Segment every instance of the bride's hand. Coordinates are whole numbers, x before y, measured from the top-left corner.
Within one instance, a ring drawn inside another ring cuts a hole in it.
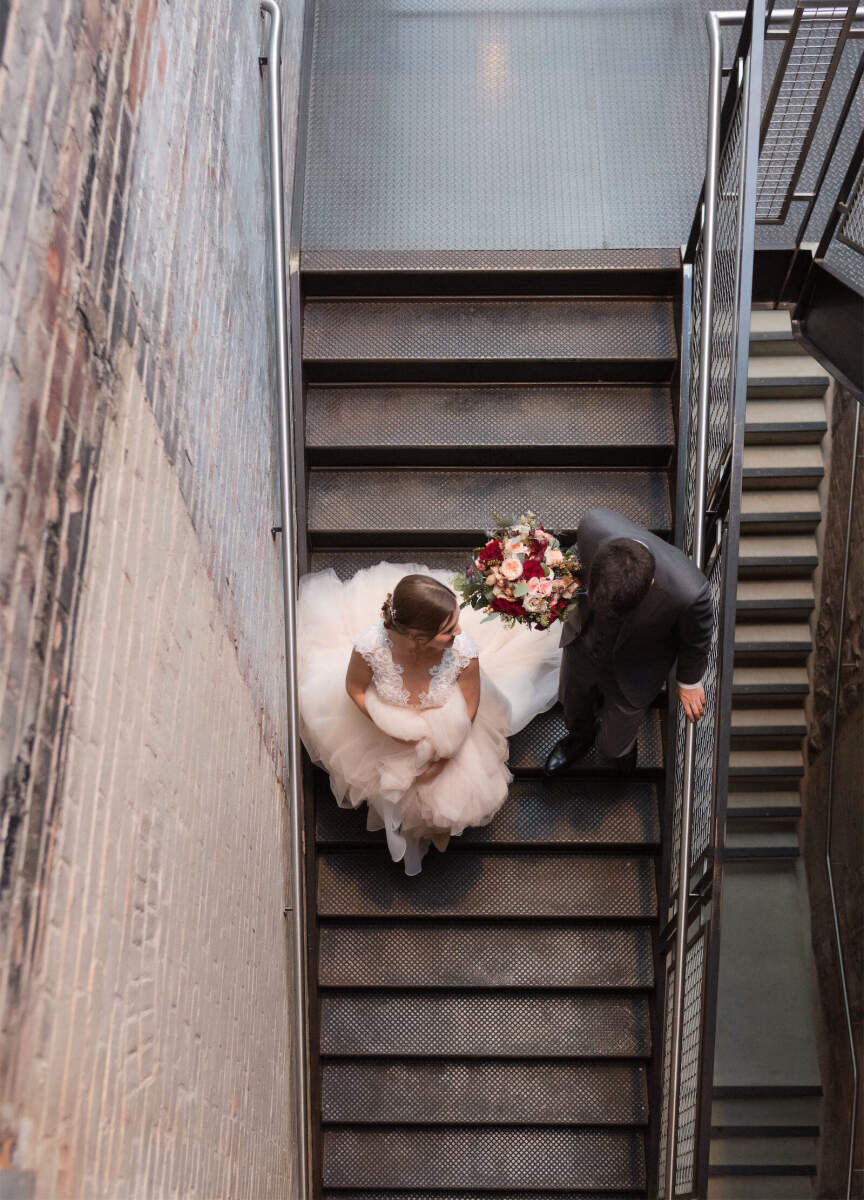
[[[417,776],[417,782],[424,783],[428,783],[438,777],[450,760],[447,758],[440,758],[434,762],[423,772]]]

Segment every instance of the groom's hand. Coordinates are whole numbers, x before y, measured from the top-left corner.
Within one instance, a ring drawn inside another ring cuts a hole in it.
[[[701,684],[695,687],[682,687],[679,683],[678,688],[678,695],[687,717],[692,722],[696,722],[703,716],[705,709],[705,693],[704,688]]]

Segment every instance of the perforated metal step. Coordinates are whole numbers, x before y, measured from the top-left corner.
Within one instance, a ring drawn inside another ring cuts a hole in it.
[[[617,300],[613,306],[602,300],[521,299],[517,300],[308,300],[304,308],[303,353],[308,382],[366,380],[449,380],[467,382],[487,380],[618,379],[646,381],[670,379],[677,351],[671,301],[659,300]]]
[[[399,864],[390,863],[383,848],[372,850],[354,850],[319,855],[318,910],[322,916],[418,916],[491,917],[530,916],[535,920],[545,917],[614,917],[643,918],[653,916],[656,906],[653,859],[644,855],[619,856],[576,853],[479,853],[467,851],[440,856],[430,849],[421,876],[407,877]]]
[[[537,718],[524,730],[510,740],[510,768],[514,771],[534,772],[541,770],[549,754],[558,740],[567,733],[562,713],[557,708]],[[637,770],[641,772],[655,772],[661,770],[663,765],[662,730],[660,713],[657,709],[649,711],[639,732]],[[572,774],[597,774],[620,778],[614,769],[599,760],[594,748],[571,769]]]
[[[568,1188],[604,1189],[642,1186],[644,1179],[644,1147],[640,1131],[524,1128],[508,1130],[492,1129],[470,1130],[392,1128],[371,1130],[349,1127],[325,1129],[323,1137],[324,1184],[330,1186],[468,1188]]]
[[[461,295],[676,296],[680,290],[680,258],[677,250],[657,249],[489,251],[485,250],[411,250],[309,250],[301,254],[301,281],[304,295],[405,296]]]
[[[366,1125],[375,1124],[543,1125],[584,1124],[599,1126],[643,1125],[647,1119],[647,1093],[645,1069],[641,1064],[589,1063],[542,1060],[528,1063],[509,1060],[450,1060],[431,1062],[406,1059],[362,1060],[325,1060],[322,1070],[322,1115],[324,1122]]]
[[[653,984],[651,930],[646,926],[599,924],[530,922],[526,923],[464,921],[459,923],[375,921],[343,923],[325,922],[320,929],[319,980],[323,987],[379,988],[500,988],[549,987],[639,989]]]
[[[674,445],[674,429],[668,388],[652,387],[534,385],[506,387],[324,387],[307,389],[306,439],[312,465],[483,465],[510,466],[601,463],[613,465],[668,465]]]
[[[461,544],[471,546],[483,543],[485,526],[495,513],[514,520],[527,509],[533,509],[547,526],[572,539],[582,514],[589,508],[602,503],[618,509],[631,520],[654,531],[669,531],[671,521],[668,485],[665,474],[635,470],[581,471],[565,469],[543,471],[521,470],[367,470],[315,470],[309,475],[308,522],[312,545],[411,545],[422,559],[422,545]]]
[[[509,846],[548,845],[574,846],[657,845],[660,836],[657,791],[651,783],[626,779],[604,781],[595,779],[561,778],[552,780],[517,779],[512,784],[507,802],[488,826],[467,829],[450,848],[481,845]],[[366,830],[365,810],[347,810],[339,807],[331,794],[326,776],[319,772],[317,779],[317,840],[324,845],[346,845],[382,841],[382,832]]]
[[[526,991],[502,992],[349,992],[323,993],[321,1001],[321,1051],[323,1055],[360,1057],[511,1058],[645,1058],[650,1055],[651,1039],[648,997],[633,992]]]

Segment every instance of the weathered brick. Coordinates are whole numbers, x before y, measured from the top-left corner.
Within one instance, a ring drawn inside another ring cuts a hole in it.
[[[0,440],[3,552],[0,556],[0,762],[9,812],[0,873],[0,1060],[8,1128],[25,1112],[37,1131],[17,1148],[33,1165],[38,1195],[284,1194],[290,1178],[289,1028],[283,963],[282,880],[282,687],[278,555],[259,527],[275,498],[267,285],[261,95],[238,66],[250,46],[251,79],[260,38],[259,14],[232,0],[216,22],[201,0],[161,7],[153,0],[37,0],[12,8],[0,90],[1,125],[0,204],[4,321],[12,333],[1,383],[4,412],[14,410]],[[238,794],[255,828],[238,828]]]

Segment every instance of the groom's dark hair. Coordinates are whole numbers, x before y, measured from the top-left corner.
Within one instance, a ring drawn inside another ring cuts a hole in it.
[[[590,566],[587,588],[590,607],[603,616],[622,617],[636,608],[648,592],[654,577],[656,564],[654,556],[648,548],[641,543],[629,538],[614,538],[599,546]]]

